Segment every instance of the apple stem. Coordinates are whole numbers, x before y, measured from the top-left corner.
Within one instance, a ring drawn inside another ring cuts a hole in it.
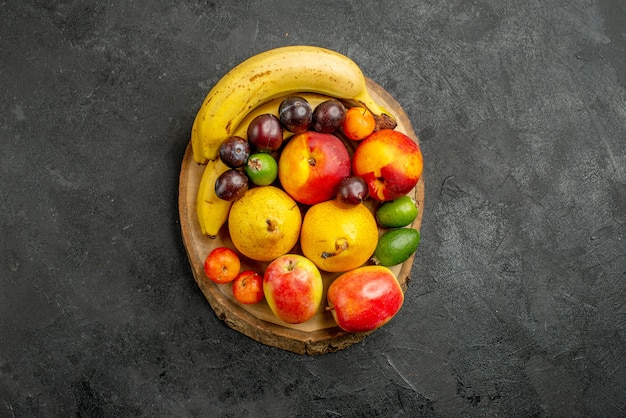
[[[266,219],[267,229],[269,232],[273,232],[276,228],[276,222],[270,219]]]

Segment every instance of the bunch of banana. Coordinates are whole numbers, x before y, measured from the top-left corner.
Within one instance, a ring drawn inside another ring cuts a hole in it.
[[[218,157],[216,159],[208,161],[204,168],[203,173],[198,190],[196,204],[197,214],[200,225],[201,233],[215,239],[222,226],[226,223],[230,209],[233,203],[219,198],[215,192],[215,183],[220,174],[229,169]],[[260,105],[255,108],[244,117],[239,124],[233,131],[231,136],[239,136],[243,138],[247,138],[247,127],[253,119],[260,115],[269,113],[278,116],[278,110],[281,102],[287,96],[282,96]],[[326,100],[331,98],[329,96],[313,93],[305,93],[297,93],[306,100],[314,107]],[[289,131],[284,130],[284,137],[292,135]]]
[[[257,107],[273,99],[295,93],[314,92],[340,99],[355,101],[368,108],[374,115],[386,120],[394,120],[387,112],[374,101],[367,89],[365,78],[357,64],[347,57],[334,51],[314,46],[288,46],[270,50],[251,57],[235,67],[217,82],[208,94],[196,117],[192,127],[191,138],[194,159],[197,163],[204,164],[217,158],[220,145],[226,139],[231,136],[244,117]]]

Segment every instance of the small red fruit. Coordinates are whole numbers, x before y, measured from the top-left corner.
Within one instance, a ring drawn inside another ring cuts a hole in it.
[[[349,139],[358,141],[363,139],[372,134],[376,126],[376,122],[374,117],[370,111],[365,108],[358,106],[348,109],[345,119],[342,125],[342,129],[344,133]]]
[[[239,257],[235,251],[227,247],[217,247],[211,251],[205,259],[204,270],[207,277],[214,282],[220,284],[227,283],[233,281],[240,271],[241,266]]]
[[[257,273],[251,270],[245,270],[237,275],[237,276],[232,283],[232,288],[233,294],[236,300],[243,304],[255,304],[260,302],[264,299],[263,282],[263,278]]]

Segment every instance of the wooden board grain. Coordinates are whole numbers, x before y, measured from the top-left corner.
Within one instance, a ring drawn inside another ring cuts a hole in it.
[[[265,301],[255,305],[242,305],[234,299],[230,284],[217,285],[207,280],[203,270],[203,263],[208,253],[214,248],[220,246],[234,247],[230,239],[226,225],[214,240],[201,234],[196,213],[196,195],[204,166],[193,161],[191,145],[189,143],[182,161],[179,183],[179,213],[183,240],[192,270],[194,278],[216,315],[231,328],[261,343],[300,354],[318,355],[343,349],[364,339],[369,333],[349,333],[342,330],[337,326],[330,313],[325,310],[325,292],[321,308],[312,319],[302,324],[288,324],[281,321],[273,315]],[[398,123],[396,130],[403,132],[419,144],[419,140],[404,111],[394,98],[380,86],[368,78],[367,85],[374,99],[391,113],[396,119]],[[424,206],[424,176],[409,194],[416,200],[419,210],[418,217],[409,227],[419,230],[421,225]],[[404,263],[391,268],[396,275],[404,291],[407,291],[414,255]],[[268,263],[261,263],[242,256],[242,269],[252,269],[262,274]],[[326,289],[339,274],[322,272]],[[394,326],[392,322],[384,326]]]

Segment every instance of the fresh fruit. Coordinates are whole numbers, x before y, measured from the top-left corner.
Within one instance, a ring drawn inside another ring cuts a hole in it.
[[[272,155],[265,153],[255,153],[249,157],[246,163],[245,170],[246,174],[255,185],[262,186],[266,186],[272,184],[277,177],[278,169],[278,164]]]
[[[362,203],[369,196],[369,189],[367,184],[361,177],[355,176],[350,176],[341,180],[337,188],[337,199],[345,203],[354,205]]]
[[[215,194],[221,199],[231,201],[239,199],[248,189],[248,177],[240,171],[236,169],[229,169],[217,177],[215,184]]]
[[[393,266],[402,263],[410,258],[410,257],[418,248],[420,240],[420,234],[417,230],[409,228],[392,229],[387,231],[379,238],[377,246],[372,256],[372,262],[377,265],[386,266]]]
[[[418,144],[406,135],[396,130],[384,129],[375,132],[360,142],[353,155],[352,164],[353,173],[363,178],[368,184],[370,197],[379,201],[393,200],[406,194],[415,187],[421,176],[423,167],[422,155]]]
[[[239,273],[232,283],[232,287],[233,295],[238,302],[248,305],[260,303],[264,299],[263,282],[261,275],[254,271],[250,270],[246,270]]]
[[[218,177],[230,168],[219,159],[208,161],[204,168],[198,189],[196,201],[196,211],[201,233],[214,239],[218,234],[221,228],[227,221],[232,202],[221,199],[215,194],[215,185]]]
[[[404,294],[393,272],[386,267],[378,266],[364,266],[345,273],[336,278],[329,287],[327,294],[328,308],[339,327],[348,332],[365,332],[372,331],[388,323],[400,309],[404,301]]]
[[[279,111],[280,105],[287,96],[282,96],[263,103],[249,111],[233,131],[233,136],[239,136],[247,138],[247,131],[251,121],[258,116],[265,114],[273,114],[279,118]],[[301,92],[297,94],[304,99],[313,107],[317,106],[320,103],[330,99],[330,97],[319,93]],[[287,130],[288,129],[283,129],[283,141],[294,135],[294,133]]]
[[[309,259],[297,254],[286,254],[275,259],[268,265],[264,273],[263,286],[266,300],[272,312],[282,321],[293,324],[306,322],[318,311],[321,304],[323,291],[323,281],[319,270]]]
[[[297,201],[304,204],[311,205],[330,199],[335,196],[337,186],[342,179],[350,175],[350,155],[344,143],[334,135],[312,131],[308,131],[291,138],[282,151],[278,163],[278,176],[285,191]]]
[[[378,228],[374,217],[370,210],[363,204],[355,205],[349,205],[334,199],[311,206],[305,214],[301,230],[300,243],[303,254],[317,265],[320,269],[330,272],[342,272],[356,268],[368,261],[376,248],[378,236]]]
[[[247,135],[248,142],[258,151],[265,152],[270,152],[278,150],[281,146],[283,142],[283,130],[279,119],[273,114],[267,114],[257,116],[248,126]]]
[[[240,271],[240,259],[236,252],[227,247],[216,247],[206,257],[204,264],[204,271],[207,277],[212,281],[219,284],[228,283],[234,280]]]
[[[192,127],[191,138],[194,161],[202,164],[217,157],[219,147],[224,140],[232,135],[233,131],[250,110],[272,99],[294,93],[305,91],[315,92],[342,99],[351,99],[366,106],[372,113],[384,119],[394,120],[390,115],[373,100],[366,86],[365,78],[358,65],[346,56],[330,50],[318,47],[298,45],[272,49],[256,55],[242,62],[221,78],[209,92],[197,114]]]
[[[366,109],[360,106],[357,106],[347,109],[344,121],[342,125],[342,131],[347,138],[353,140],[361,140],[373,133],[376,126],[376,121],[373,115]]]
[[[343,124],[346,114],[346,109],[342,103],[335,99],[332,99],[321,103],[313,109],[312,122],[312,127],[314,131],[325,133],[332,133],[339,129]]]
[[[382,203],[375,212],[375,216],[380,226],[387,228],[397,228],[406,226],[412,223],[416,218],[418,214],[418,208],[416,202],[411,196],[405,195],[394,200],[385,202]]]
[[[232,136],[222,143],[220,147],[219,154],[220,160],[226,165],[231,168],[237,168],[243,166],[250,154],[250,146],[247,140],[238,136]]]
[[[228,226],[231,239],[236,249],[244,255],[254,260],[261,261],[269,261],[286,253],[294,247],[298,240],[302,219],[300,210],[296,202],[284,191],[274,186],[263,186],[249,189],[242,197],[233,203],[228,220]]]
[[[281,103],[278,111],[281,124],[289,131],[295,133],[302,133],[308,130],[312,122],[312,118],[313,108],[307,100],[300,96],[287,96]]]

